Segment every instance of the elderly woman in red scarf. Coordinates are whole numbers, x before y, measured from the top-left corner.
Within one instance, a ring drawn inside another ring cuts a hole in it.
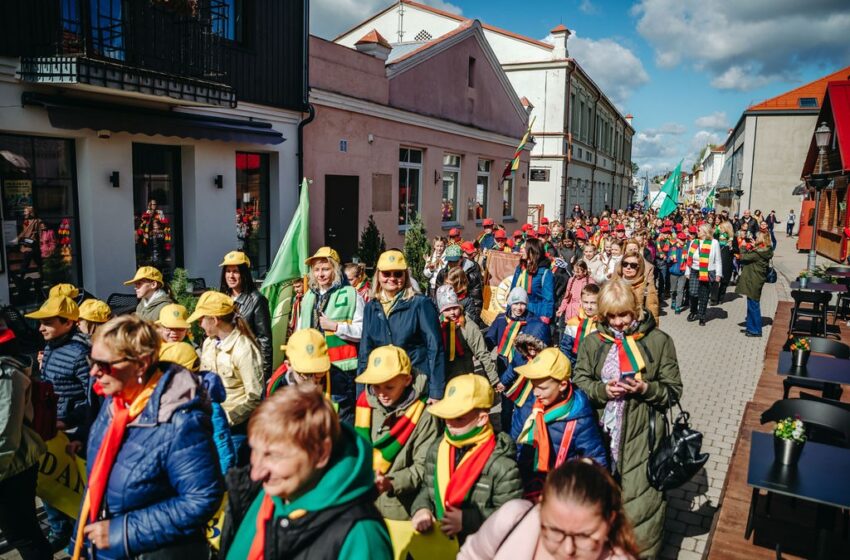
[[[209,554],[204,532],[206,523],[218,509],[223,493],[223,488],[210,418],[199,378],[181,366],[166,362],[158,363],[160,339],[153,324],[131,315],[114,318],[95,332],[90,359],[91,375],[96,378],[95,389],[106,397],[90,432],[87,461],[88,484],[76,532],[74,559],[79,558],[84,545],[89,548],[88,558],[106,559],[136,557],[156,552],[168,557],[202,558]]]

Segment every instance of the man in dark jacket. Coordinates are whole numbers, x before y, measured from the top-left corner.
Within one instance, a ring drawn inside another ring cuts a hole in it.
[[[93,416],[90,412],[91,400],[88,358],[90,351],[89,341],[79,331],[77,327],[79,312],[77,304],[65,295],[48,298],[39,310],[25,315],[40,322],[39,330],[46,342],[46,346],[40,358],[41,379],[52,384],[58,397],[57,414],[57,427],[65,432],[75,445],[75,451],[79,451],[87,438],[90,421]],[[51,528],[49,539],[54,550],[62,550],[70,540],[74,520],[57,510],[45,505]]]

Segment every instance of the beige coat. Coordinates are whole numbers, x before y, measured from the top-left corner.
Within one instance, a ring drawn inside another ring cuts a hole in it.
[[[226,393],[226,400],[221,404],[232,427],[247,422],[254,409],[260,405],[263,388],[263,369],[260,351],[254,343],[236,328],[227,336],[221,340],[210,337],[204,341],[201,354],[201,371],[213,371],[221,377]]]

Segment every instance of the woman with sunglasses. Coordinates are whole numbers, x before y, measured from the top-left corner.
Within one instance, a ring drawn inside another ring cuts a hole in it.
[[[657,288],[652,278],[647,276],[646,272],[645,259],[638,251],[629,251],[622,259],[616,269],[616,277],[623,279],[630,285],[636,299],[643,309],[648,310],[653,316],[658,327],[660,309]]]
[[[486,520],[479,531],[468,538],[457,556],[458,560],[555,560],[572,559],[595,560],[633,560],[639,556],[633,529],[623,509],[622,497],[618,485],[606,470],[588,459],[565,462],[549,474],[544,485],[540,503],[534,504],[525,500],[510,500]]]
[[[414,290],[405,257],[401,251],[394,249],[381,253],[373,281],[372,299],[364,307],[363,326],[358,355],[358,374],[366,369],[368,356],[375,348],[392,344],[403,348],[407,353],[414,368],[426,374],[429,382],[428,394],[431,400],[441,400],[445,388],[444,353],[440,323],[435,305],[430,299]]]
[[[649,418],[681,397],[682,383],[674,344],[671,337],[656,327],[654,317],[642,308],[630,285],[622,279],[615,278],[603,285],[598,298],[598,336],[587,337],[579,347],[572,381],[586,393],[599,413],[601,427],[610,437],[611,459],[614,475],[619,478],[622,489],[625,513],[634,525],[641,558],[657,558],[663,541],[665,508],[664,495],[649,484],[647,477]],[[663,435],[663,422],[657,417],[655,437],[658,442]]]
[[[92,375],[106,399],[91,429],[87,454],[88,486],[75,534],[74,559],[79,558],[83,546],[88,547],[88,558],[106,559],[134,557],[200,558],[209,555],[205,535],[205,523],[217,510],[222,499],[223,488],[208,409],[200,379],[182,366],[158,361],[161,340],[153,324],[132,315],[124,315],[111,320],[95,332],[89,361]]]

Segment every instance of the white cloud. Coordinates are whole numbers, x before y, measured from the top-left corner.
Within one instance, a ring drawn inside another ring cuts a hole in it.
[[[568,43],[568,49],[571,57],[577,60],[582,67],[617,107],[621,110],[634,91],[643,85],[649,82],[649,77],[641,61],[634,52],[609,38],[597,40],[583,38],[574,33]]]
[[[847,30],[850,26],[850,11],[846,0],[745,0],[640,0],[631,11],[637,18],[637,31],[654,47],[657,64],[665,68],[672,68],[684,63],[696,69],[708,72],[715,88],[745,91],[754,89],[778,80],[796,81],[801,69],[816,65],[826,70],[846,65],[850,55],[850,44],[847,40]]]
[[[657,128],[643,130],[642,132],[649,137],[655,137],[663,134],[674,135],[679,135],[684,134],[688,129],[680,123],[668,122]]]
[[[598,13],[598,8],[593,4],[591,0],[582,0],[579,6],[579,10],[583,13],[588,15],[592,15]]]
[[[696,126],[703,129],[718,130],[726,131],[729,127],[728,119],[726,113],[722,111],[718,111],[711,114],[698,117],[695,121]]]
[[[390,0],[313,0],[310,4],[310,33],[326,39],[332,39],[349,28],[363,21],[385,9],[390,5]],[[462,9],[453,3],[443,0],[419,0],[420,2],[451,13],[462,14]]]
[[[683,138],[681,133],[659,132],[665,128],[676,131],[681,125],[674,123],[669,123],[657,129],[651,129],[647,131],[639,131],[634,135],[632,159],[639,165],[641,177],[646,173],[651,177],[674,169],[677,164],[682,160],[682,170],[691,171],[695,158],[707,144],[720,144],[724,139],[720,133],[708,130],[699,130],[689,138]]]

